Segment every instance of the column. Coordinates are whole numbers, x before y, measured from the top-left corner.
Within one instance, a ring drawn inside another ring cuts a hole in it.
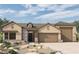
[[[25,42],[28,42],[28,32],[25,28],[23,31],[23,38]]]
[[[8,31],[8,40],[10,40],[10,36],[9,38],[10,34]]]
[[[38,42],[38,33],[35,33],[35,39],[34,39],[37,44]]]
[[[73,33],[72,35],[73,37],[72,36],[73,42],[76,42],[76,35],[77,33],[75,25],[73,28],[72,34]]]
[[[5,40],[5,36],[3,32],[3,40]]]
[[[58,33],[58,42],[63,42],[61,39],[61,33]]]

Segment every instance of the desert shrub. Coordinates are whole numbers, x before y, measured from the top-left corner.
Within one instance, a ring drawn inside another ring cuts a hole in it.
[[[56,54],[56,51],[52,51],[54,52],[50,52],[50,54]]]
[[[4,46],[8,48],[12,46],[10,42],[4,41]]]
[[[8,53],[13,54],[17,54],[19,53],[14,50],[12,48],[11,51],[10,49]]]
[[[15,49],[20,50],[20,48],[18,47],[14,47]]]
[[[17,42],[14,44],[18,45],[21,43]]]
[[[0,43],[3,43],[3,39],[0,39]]]
[[[44,53],[38,53],[41,54],[46,54]]]
[[[18,42],[13,43],[16,45],[17,45],[21,44]]]
[[[60,51],[53,51],[49,53],[52,54],[57,54],[55,53],[64,54]]]
[[[33,47],[36,47],[36,45],[33,45]]]
[[[28,45],[27,48],[30,48]]]

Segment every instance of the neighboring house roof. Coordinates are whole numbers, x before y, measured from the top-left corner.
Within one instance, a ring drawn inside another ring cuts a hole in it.
[[[23,27],[27,27],[27,24],[25,23],[18,23],[19,25]]]
[[[59,22],[54,25],[56,26],[75,26],[75,24],[73,23],[69,23],[63,22]]]

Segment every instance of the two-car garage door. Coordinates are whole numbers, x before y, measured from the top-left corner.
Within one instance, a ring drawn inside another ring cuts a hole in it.
[[[58,40],[58,33],[39,33],[39,42],[49,42],[47,43],[53,42],[57,42]]]

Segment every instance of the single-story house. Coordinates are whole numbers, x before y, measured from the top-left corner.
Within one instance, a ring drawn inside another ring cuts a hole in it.
[[[16,23],[12,21],[13,22],[10,22],[6,24],[5,23],[2,27],[3,37],[4,40],[13,41],[18,41],[33,42],[47,43],[58,42],[75,42],[76,40],[76,32],[77,34],[76,30],[76,26],[73,24],[69,23],[57,24],[59,23],[55,24],[49,24],[51,23],[43,24],[38,24],[26,23],[28,24],[24,23]]]

